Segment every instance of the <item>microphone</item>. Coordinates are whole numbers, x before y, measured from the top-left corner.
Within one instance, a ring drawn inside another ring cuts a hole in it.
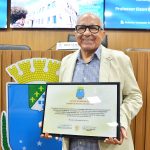
[[[54,43],[52,46],[47,49],[48,50],[53,50],[53,49],[56,45],[58,43],[62,41],[57,41],[59,42]]]

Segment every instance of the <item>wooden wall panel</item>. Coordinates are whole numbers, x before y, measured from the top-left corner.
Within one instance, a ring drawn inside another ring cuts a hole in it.
[[[2,51],[0,51],[0,113],[2,110],[2,95],[1,90],[2,92],[2,86],[1,88],[2,84]]]
[[[15,51],[13,52],[12,53],[11,57],[12,61],[11,62],[12,64],[20,60],[21,60],[21,51]]]
[[[30,54],[32,54],[32,58],[41,58],[41,51],[34,51]]]
[[[57,60],[61,60],[62,58],[68,54],[74,52],[72,51],[52,51],[51,56],[52,60],[53,59],[57,58]]]
[[[146,94],[147,96],[147,90],[144,89],[147,89],[147,70],[148,72],[147,67],[148,69],[147,62],[147,53],[142,52],[138,52],[136,53],[138,60],[138,66],[137,79],[138,83],[143,95],[143,106],[141,110],[140,111],[140,112],[136,118],[136,123],[135,138],[136,136],[135,143],[135,149],[138,150],[142,150],[142,149],[144,150],[145,146],[145,127],[146,117],[145,119],[146,113],[146,103],[147,99]],[[142,139],[140,138],[143,137]]]
[[[52,53],[51,52],[53,51],[45,51],[44,54],[43,52],[41,57],[44,58],[52,58]]]
[[[146,129],[145,144],[145,150],[150,150],[150,143],[149,139],[150,135],[150,53],[148,53],[148,72],[147,77],[148,75],[147,88],[147,95],[145,96],[147,96],[146,111]]]
[[[12,52],[10,51],[3,51],[2,54],[2,60],[1,67],[2,73],[1,78],[2,82],[1,89],[2,97],[1,101],[2,107],[1,105],[2,110],[5,110],[6,108],[6,83],[11,81],[11,79],[7,73],[6,72],[5,68],[9,65],[11,64],[11,58]]]
[[[130,58],[133,58],[131,60],[134,72],[136,78],[137,80],[138,66],[138,62],[137,55],[135,55],[135,53],[131,51],[130,53],[127,53]],[[135,128],[136,124],[136,120],[135,117],[132,121],[131,126],[132,135],[134,144],[135,144]]]
[[[30,46],[33,51],[45,51],[50,48],[52,49],[50,50],[55,50],[56,48],[56,44],[58,41],[65,42],[67,41],[68,35],[69,33],[74,34],[74,30],[64,30],[36,29],[8,29],[4,30],[0,30],[0,44],[26,44]],[[108,47],[111,48],[119,50],[122,50],[128,48],[150,48],[150,41],[149,43],[150,35],[150,31],[123,31],[115,30],[117,31],[111,30],[106,31],[106,33],[108,36]]]
[[[21,60],[22,59],[21,55],[21,51],[16,51],[12,52],[11,58],[11,62],[12,64],[17,62]],[[16,82],[12,79],[11,77],[11,82]]]
[[[56,48],[56,44],[58,41],[65,42],[66,42],[68,37],[67,38],[68,33],[70,33],[74,34],[74,31],[60,30],[41,29],[7,29],[5,30],[0,30],[0,44],[25,44],[30,46],[32,50],[37,51],[45,51],[50,48],[52,49],[50,50],[55,50]]]
[[[21,53],[22,59],[30,59],[31,57],[31,53],[33,52],[29,51],[31,52],[27,51],[22,51]]]
[[[108,47],[111,48],[119,50],[123,50],[127,48],[150,48],[150,41],[149,43],[150,35],[150,31],[131,31],[133,30],[128,31],[126,30],[122,31],[116,30],[117,31],[112,30],[110,31],[106,31],[108,35]]]

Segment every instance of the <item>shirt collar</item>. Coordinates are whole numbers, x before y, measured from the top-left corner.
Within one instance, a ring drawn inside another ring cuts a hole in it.
[[[101,47],[97,47],[99,48],[94,52],[94,55],[96,55],[99,60],[100,60],[101,54]],[[81,61],[82,60],[81,55],[81,50],[80,50],[77,57],[77,60]],[[93,57],[94,57],[95,56],[93,56]]]

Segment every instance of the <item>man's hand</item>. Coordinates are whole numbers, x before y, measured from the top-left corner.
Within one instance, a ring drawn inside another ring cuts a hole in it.
[[[117,144],[120,145],[123,143],[124,138],[127,139],[127,133],[124,127],[121,127],[120,132],[120,140],[119,140],[116,138],[114,138],[110,137],[105,139],[104,141],[105,143],[117,145]]]
[[[48,139],[53,137],[49,134],[47,133],[43,134],[41,134],[40,137],[43,138],[47,138]],[[39,122],[39,128],[43,127],[42,126],[42,122]]]

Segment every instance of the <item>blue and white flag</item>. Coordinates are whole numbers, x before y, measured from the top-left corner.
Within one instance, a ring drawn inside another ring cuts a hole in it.
[[[40,138],[41,130],[38,126],[38,124],[43,118],[43,108],[46,85],[42,84],[12,84],[12,83],[7,85],[8,103],[8,111],[7,109],[8,115],[8,125],[9,143],[12,150],[61,150],[62,148],[62,144],[61,139],[57,140],[53,139],[46,139]]]

